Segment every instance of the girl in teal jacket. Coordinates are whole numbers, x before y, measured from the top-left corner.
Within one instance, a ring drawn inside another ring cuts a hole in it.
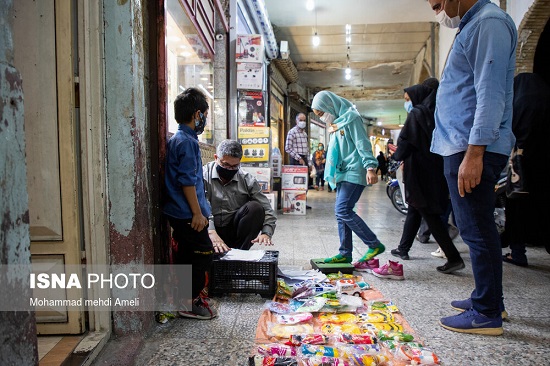
[[[372,152],[372,147],[370,143],[361,117],[358,112],[349,101],[329,91],[322,91],[316,94],[312,102],[313,112],[325,123],[331,132],[328,146],[325,170],[325,179],[331,188],[337,188],[335,211],[338,224],[340,243],[339,255],[324,259],[325,263],[351,263],[353,247],[352,238],[352,231],[369,247],[366,253],[354,266],[359,270],[368,265],[368,261],[384,251],[384,247],[362,219],[353,210],[367,184],[374,184],[378,182],[376,171],[378,163]]]

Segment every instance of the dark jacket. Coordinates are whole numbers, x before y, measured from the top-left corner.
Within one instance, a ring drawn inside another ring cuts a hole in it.
[[[429,213],[440,214],[444,212],[448,204],[449,194],[443,171],[443,160],[441,156],[430,152],[432,136],[435,125],[434,116],[437,87],[437,83],[427,86],[426,82],[405,89],[413,104],[413,108],[409,114],[401,131],[397,143],[397,149],[393,155],[395,159],[403,161],[403,177],[405,188],[405,197],[409,205],[418,209],[422,209]]]

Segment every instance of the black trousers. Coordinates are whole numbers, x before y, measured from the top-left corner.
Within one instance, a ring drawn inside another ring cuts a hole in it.
[[[422,218],[424,218],[433,236],[445,254],[449,262],[454,263],[459,262],[461,259],[460,255],[449,235],[447,226],[443,222],[440,215],[436,214],[427,213],[423,210],[419,210],[410,205],[409,206],[403,229],[401,240],[398,248],[400,252],[408,253],[411,248],[419,229]]]
[[[192,298],[194,299],[198,297],[201,291],[206,285],[206,273],[211,269],[213,254],[213,245],[208,234],[208,227],[199,232],[191,228],[191,219],[184,220],[168,217],[169,222],[173,230],[172,236],[178,243],[178,249],[174,256],[174,264],[188,264],[192,265]]]
[[[256,238],[262,229],[265,217],[265,212],[261,204],[255,201],[249,201],[237,211],[230,225],[222,227],[216,226],[216,232],[229,247],[237,249],[249,250],[253,244],[251,241]]]
[[[296,160],[292,157],[290,157],[290,165],[301,165],[299,161],[300,160]],[[308,156],[306,155],[300,155],[301,157],[304,161],[306,166],[308,165]]]

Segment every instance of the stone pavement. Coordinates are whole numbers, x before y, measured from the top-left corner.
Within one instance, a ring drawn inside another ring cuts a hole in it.
[[[456,314],[449,304],[451,300],[468,298],[473,286],[473,279],[467,246],[457,237],[455,242],[466,264],[465,270],[448,275],[438,273],[434,268],[444,263],[444,259],[434,258],[429,254],[438,247],[434,241],[424,245],[415,241],[408,261],[399,261],[404,264],[405,281],[393,281],[364,274],[365,280],[394,302],[425,344],[433,349],[446,365],[547,365],[550,353],[550,307],[548,303],[550,286],[550,255],[542,248],[528,248],[529,267],[524,268],[504,263],[504,293],[509,319],[504,325],[504,335],[497,337],[469,335],[444,330],[437,324],[440,317]],[[206,366],[233,365],[244,366],[253,347],[257,322],[266,299],[256,295],[237,294],[218,298],[220,318],[204,321],[179,318],[158,326],[143,342],[126,336],[122,341],[111,340],[93,365],[124,365],[128,364],[157,366],[180,365]],[[280,251],[279,264],[310,268],[309,259],[336,254],[339,245],[337,227],[333,212],[335,193],[310,191],[308,195],[308,204],[312,206],[305,216],[287,216],[279,212],[277,227],[273,240],[275,244],[271,249]],[[399,242],[405,216],[397,212],[386,195],[384,182],[366,189],[355,209],[386,246],[388,251],[379,256],[382,266],[388,259],[399,260],[389,253]],[[354,236],[354,259],[358,259],[366,251],[366,247]],[[138,355],[129,359],[128,355],[135,347],[140,349]]]

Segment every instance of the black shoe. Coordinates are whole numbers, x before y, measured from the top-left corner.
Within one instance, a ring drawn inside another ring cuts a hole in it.
[[[436,267],[437,271],[441,272],[442,273],[449,274],[455,271],[465,268],[465,264],[461,259],[460,262],[457,262],[453,263],[447,262],[442,266],[440,266]]]
[[[308,205],[306,205],[306,209],[312,209],[312,207]]]
[[[394,256],[398,257],[404,260],[408,260],[410,259],[408,253],[402,252],[398,249],[393,249],[392,251],[391,249],[391,254]]]
[[[511,253],[507,253],[506,255],[503,255],[503,262],[511,263],[512,264],[522,267],[527,267],[528,265],[528,263],[526,259],[524,263],[524,261],[520,261],[516,260],[513,258]]]

